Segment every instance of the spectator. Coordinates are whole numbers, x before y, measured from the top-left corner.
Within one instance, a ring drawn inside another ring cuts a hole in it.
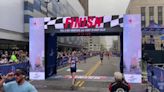
[[[8,62],[8,61],[5,55],[0,56],[2,57],[1,60],[0,64],[1,63],[4,64]]]
[[[4,91],[7,92],[38,92],[34,86],[27,81],[25,80],[26,76],[26,71],[25,70],[21,68],[17,68],[15,74],[13,73],[9,73],[5,76],[2,76],[2,79],[0,79],[0,87],[3,87]],[[9,82],[5,84],[4,83],[6,79],[10,79],[14,78],[15,76],[16,81]]]
[[[10,57],[7,51],[4,52],[6,53],[4,53],[8,61],[9,61]]]
[[[101,65],[103,62],[104,53],[102,52],[100,52],[100,55]]]
[[[18,63],[18,60],[14,52],[13,51],[10,59],[10,62],[14,63]]]
[[[111,83],[109,86],[109,91],[112,92],[129,92],[130,88],[130,86],[124,79],[122,73],[118,72],[115,72],[114,74],[115,82]]]
[[[149,43],[151,44],[155,44],[155,40],[153,36],[154,35],[150,35]]]
[[[154,35],[150,35],[149,44],[149,50],[155,50],[155,40],[153,36]]]
[[[164,50],[164,46],[162,42],[161,45],[161,50]]]

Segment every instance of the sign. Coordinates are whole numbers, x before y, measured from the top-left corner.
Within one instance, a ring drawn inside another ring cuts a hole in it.
[[[73,17],[71,18],[66,18],[66,22],[65,23],[64,28],[87,28],[85,27],[90,28],[102,27],[100,25],[103,21],[103,17]]]
[[[44,44],[45,40],[45,36],[44,33],[45,35],[44,26],[44,22],[43,18],[32,18],[34,19],[30,19],[30,40],[29,38],[30,42],[30,46],[29,50],[30,60],[29,59],[31,67],[30,68],[30,79],[39,80],[44,80],[45,78],[45,67],[44,63],[45,61],[44,56],[45,58],[44,53],[45,55],[44,50],[45,46]]]
[[[140,18],[140,16],[136,15],[127,15],[125,16],[124,17],[124,23],[123,40],[123,57],[124,61],[123,62],[124,66],[123,73],[124,71],[125,80],[130,83],[139,83],[143,82],[141,80],[141,72],[142,74],[140,65],[141,51],[141,41],[142,37],[141,30],[141,22],[138,20],[142,20]]]
[[[85,33],[92,32],[103,32],[107,30],[104,28],[100,28],[102,29],[61,29],[60,32],[87,32]]]
[[[114,16],[88,16],[72,17],[56,17],[52,18],[48,17],[44,18],[44,28],[45,30],[50,29],[48,30],[63,29],[74,29],[89,28],[108,28],[117,27],[115,26],[119,27],[123,27],[123,16],[121,15],[116,15]]]

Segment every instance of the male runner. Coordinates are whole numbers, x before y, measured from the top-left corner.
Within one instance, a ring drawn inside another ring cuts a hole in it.
[[[72,87],[71,85],[72,89],[73,89],[75,82],[75,78],[77,67],[78,57],[74,54],[76,54],[76,50],[75,52],[74,50],[69,58],[69,61],[68,61],[70,65],[70,70],[72,78]]]

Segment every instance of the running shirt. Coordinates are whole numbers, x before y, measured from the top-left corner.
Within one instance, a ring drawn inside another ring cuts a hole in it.
[[[103,58],[103,53],[100,53],[100,58]]]
[[[76,62],[78,61],[76,56],[72,56],[71,59],[71,66],[69,67],[73,68],[76,68]]]

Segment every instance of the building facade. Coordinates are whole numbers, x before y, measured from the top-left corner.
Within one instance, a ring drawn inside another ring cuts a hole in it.
[[[28,36],[29,24],[29,18],[34,17],[61,17],[72,16],[70,17],[77,16],[84,16],[85,13],[84,8],[78,0],[27,0],[23,3],[29,8],[25,8],[25,18],[24,16],[25,24],[25,34],[26,32]],[[58,43],[58,50],[62,51],[66,51],[72,49],[79,49],[83,47],[83,44],[81,38],[73,36],[74,37],[68,36],[70,37],[58,37],[57,41]],[[34,6],[32,10],[31,7],[33,6]]]
[[[29,29],[29,20],[30,18],[39,17],[53,17],[62,16],[60,17],[67,16],[84,16],[85,14],[84,8],[79,0],[13,0],[9,2],[5,0],[1,0],[0,6],[0,10],[1,14],[0,15],[0,39],[5,41],[0,41],[0,44],[2,44],[3,46],[0,45],[0,50],[1,49],[3,49],[3,47],[9,47],[9,48],[16,45],[16,47],[18,42],[20,46],[21,44],[23,48],[26,43],[27,47],[25,48],[28,48]],[[15,41],[16,43],[12,43],[12,41]],[[6,42],[7,40],[7,44]]]
[[[164,11],[163,6],[164,8],[163,4],[164,6],[164,0],[130,0],[129,6],[128,7],[126,11],[127,14],[141,14],[141,19],[142,27],[146,27],[150,25],[149,24],[152,22],[156,23],[160,25],[164,25],[164,18],[163,14],[164,16]]]
[[[126,14],[141,14],[141,24],[142,28],[145,28],[150,27],[155,24],[162,27],[164,26],[164,0],[131,0],[128,7],[126,11]],[[164,44],[164,41],[160,38],[164,35],[156,35],[152,34],[155,41],[155,49],[157,50],[161,50],[161,44]],[[143,44],[149,44],[150,35],[143,35],[142,39]],[[155,31],[155,29],[153,29],[150,31]]]
[[[100,37],[98,36],[92,36],[88,37],[88,44],[89,42],[88,46],[88,50],[93,51],[100,51],[101,46],[100,41]]]
[[[84,37],[80,36],[81,37],[69,36],[63,36],[61,37],[57,37],[58,47],[58,51],[65,51],[80,50],[85,49],[85,44],[84,46],[85,40],[84,42]]]
[[[89,1],[87,0],[79,0],[83,7],[85,11],[85,16],[88,16],[88,11],[89,11],[88,7]]]

